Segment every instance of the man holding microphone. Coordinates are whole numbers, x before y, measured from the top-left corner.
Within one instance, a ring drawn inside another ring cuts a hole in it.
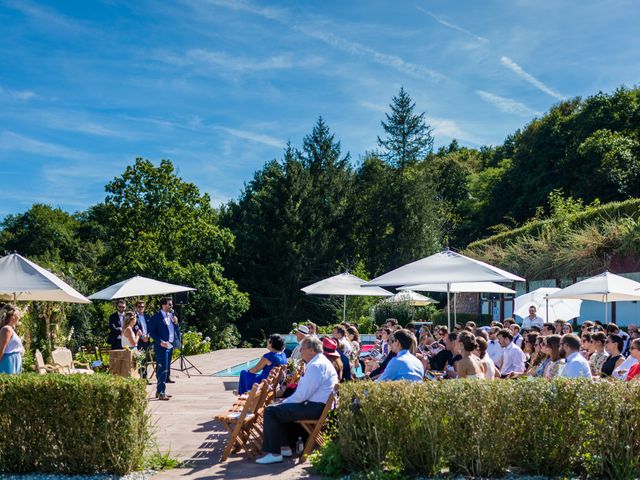
[[[157,386],[156,397],[160,400],[169,400],[170,396],[166,394],[166,388],[167,378],[171,360],[171,353],[174,347],[174,342],[178,341],[180,333],[178,323],[178,318],[173,312],[173,303],[171,298],[165,297],[160,302],[161,310],[152,317],[148,330],[149,336],[154,340],[154,349],[157,366]]]

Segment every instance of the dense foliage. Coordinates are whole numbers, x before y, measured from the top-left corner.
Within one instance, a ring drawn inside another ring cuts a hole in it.
[[[403,88],[394,96],[382,124],[377,151],[363,152],[355,162],[321,117],[299,147],[289,144],[280,159],[269,160],[246,185],[241,195],[216,211],[196,186],[181,179],[168,159],[157,166],[140,158],[106,186],[106,200],[74,215],[37,203],[27,212],[6,217],[0,227],[0,252],[16,250],[55,272],[82,292],[92,292],[137,273],[198,288],[182,315],[187,324],[211,337],[214,348],[237,344],[241,337],[260,341],[273,331],[288,331],[292,323],[307,320],[329,325],[342,316],[342,298],[304,296],[300,288],[346,269],[368,279],[448,246],[467,249],[468,253],[532,278],[565,278],[599,271],[619,255],[635,256],[638,251],[637,199],[640,195],[640,88],[620,88],[613,92],[562,101],[494,147],[467,148],[454,141],[433,152],[434,135],[425,113],[418,113],[415,103]],[[99,303],[87,307],[34,304],[25,323],[30,343],[48,351],[47,338],[66,339],[73,326],[72,345],[99,343],[104,337],[110,305]],[[348,316],[353,322],[372,315],[375,299],[348,299]]]
[[[10,473],[50,472],[72,474],[114,473],[122,475],[138,469],[142,466],[143,455],[150,439],[150,426],[146,408],[146,390],[143,382],[110,375],[45,375],[30,374],[26,375],[0,375],[0,471]]]
[[[498,382],[462,380],[453,382],[397,382],[343,384],[331,438],[312,462],[321,473],[334,476],[347,472],[384,471],[429,477],[446,472],[481,478],[501,476],[508,472],[556,477],[583,477],[625,479],[637,478],[640,466],[640,383],[544,380]]]

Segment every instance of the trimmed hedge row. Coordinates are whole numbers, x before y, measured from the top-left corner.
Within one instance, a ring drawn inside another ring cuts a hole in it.
[[[340,470],[356,472],[382,469],[413,475],[436,475],[445,472],[480,477],[503,475],[507,472],[553,476],[573,475],[627,479],[638,477],[640,462],[640,382],[622,383],[556,380],[552,383],[544,380],[500,381],[493,382],[461,380],[455,381],[416,383],[388,382],[377,384],[366,382],[341,385],[339,406],[336,413],[332,438],[314,459],[314,464],[321,473],[336,475]]]
[[[532,222],[525,225],[508,231],[502,232],[486,238],[472,242],[466,248],[467,253],[471,253],[478,249],[488,245],[503,245],[524,235],[538,236],[544,229],[563,224],[571,226],[578,227],[592,221],[604,220],[620,217],[631,217],[635,219],[640,218],[640,199],[630,199],[619,202],[611,202],[598,207],[594,207],[590,208],[586,211],[577,213],[568,218],[560,218],[548,219]]]
[[[138,468],[141,464],[144,451],[149,439],[149,419],[146,409],[146,392],[144,382],[101,374],[89,375],[23,374],[19,375],[0,375],[0,472],[26,473],[31,472],[51,472],[73,474],[105,472],[109,473],[126,474]]]

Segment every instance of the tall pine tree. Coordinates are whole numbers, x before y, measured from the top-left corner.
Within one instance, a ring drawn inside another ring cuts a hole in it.
[[[425,122],[425,113],[414,114],[415,105],[408,93],[401,87],[398,96],[394,97],[390,105],[391,113],[386,113],[386,121],[380,122],[387,135],[385,139],[377,138],[379,146],[383,148],[382,157],[392,165],[402,168],[408,165],[414,164],[425,157],[433,148],[432,128]]]

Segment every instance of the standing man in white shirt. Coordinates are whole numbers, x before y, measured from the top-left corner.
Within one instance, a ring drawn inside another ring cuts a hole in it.
[[[591,369],[587,360],[580,354],[581,342],[580,338],[575,334],[565,334],[561,339],[559,351],[561,356],[566,359],[566,364],[558,376],[565,378],[585,378],[592,379]]]
[[[511,331],[507,329],[502,329],[497,333],[498,340],[503,350],[502,360],[500,366],[501,377],[505,378],[507,376],[512,373],[521,373],[525,372],[525,355],[521,349],[513,343],[513,335]]]
[[[522,344],[524,339],[522,335],[520,333],[520,326],[516,323],[512,323],[509,328],[511,331],[513,335],[513,343],[519,347],[522,348]]]
[[[263,445],[264,456],[255,461],[260,464],[267,464],[283,462],[283,457],[291,457],[292,453],[286,433],[288,425],[299,420],[311,420],[318,419],[321,415],[328,399],[338,382],[338,378],[335,368],[323,353],[322,342],[316,337],[308,336],[301,342],[300,349],[302,358],[306,364],[306,370],[299,383],[295,392],[281,403],[267,407],[264,412]]]
[[[537,308],[532,304],[529,308],[529,316],[524,317],[522,325],[522,330],[530,330],[534,326],[538,327],[542,332],[543,324],[544,326],[544,321],[541,317],[537,316]]]

